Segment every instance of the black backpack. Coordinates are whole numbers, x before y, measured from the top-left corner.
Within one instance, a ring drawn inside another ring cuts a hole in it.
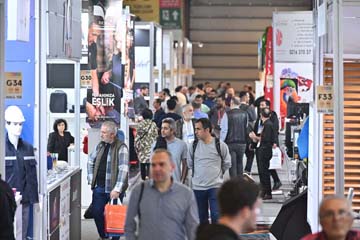
[[[195,153],[198,142],[199,141],[198,138],[195,138],[194,142],[193,140],[192,149],[193,149],[191,157],[192,159],[193,164],[192,165],[192,176],[194,176],[194,168],[195,170],[194,165],[195,165],[194,158]],[[215,138],[215,141],[216,149],[221,159],[221,166],[223,165],[224,161],[224,159],[221,152],[220,141],[220,139],[219,138]]]

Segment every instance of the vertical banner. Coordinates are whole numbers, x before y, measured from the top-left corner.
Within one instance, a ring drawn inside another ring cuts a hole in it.
[[[280,112],[282,126],[287,116],[287,105],[289,101],[296,103],[308,103],[313,101],[313,58],[314,40],[313,11],[300,11],[298,12],[275,12],[273,15],[273,24],[274,28],[273,32],[274,44],[274,66],[276,74],[274,85],[275,89],[274,94],[281,97],[275,103],[275,111]]]
[[[87,117],[87,121],[91,127],[99,128],[103,122],[108,120],[113,121],[117,124],[120,124],[120,115],[122,91],[124,87],[124,79],[125,65],[124,61],[126,52],[122,51],[126,48],[126,28],[123,23],[122,10],[122,1],[91,1],[89,4],[89,17],[88,40],[88,62],[91,75],[91,87],[87,92],[87,102],[86,107]]]
[[[272,31],[272,27],[268,27],[266,31],[266,44],[265,65],[265,71],[264,92],[264,97],[271,102],[271,104],[270,108],[273,109],[273,88],[274,84],[273,69],[273,44],[272,46],[273,40]]]

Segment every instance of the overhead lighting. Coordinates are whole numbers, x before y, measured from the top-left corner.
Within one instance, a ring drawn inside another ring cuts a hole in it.
[[[192,44],[196,44],[199,48],[201,48],[205,45],[201,42],[192,42]]]

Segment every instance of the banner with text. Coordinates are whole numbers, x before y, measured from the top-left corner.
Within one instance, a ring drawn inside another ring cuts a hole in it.
[[[274,34],[275,42],[274,46],[275,54],[275,62],[313,62],[314,35],[313,20],[313,15],[312,11],[301,11],[299,12],[279,12],[273,13],[273,18]]]

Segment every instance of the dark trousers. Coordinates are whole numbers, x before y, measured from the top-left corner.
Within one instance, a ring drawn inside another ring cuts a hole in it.
[[[149,177],[150,165],[150,163],[140,163],[140,168],[141,176],[142,180],[145,180],[147,176],[148,177]]]
[[[98,187],[98,186],[93,190],[92,203],[92,209],[94,217],[95,222],[99,236],[102,238],[106,238],[108,236],[107,235],[104,230],[104,210],[105,206],[110,200],[110,195],[109,193],[105,193],[105,188],[103,187]],[[124,197],[124,193],[121,193],[119,198],[122,201]],[[117,240],[120,238],[118,237],[113,237],[111,238]]]
[[[256,150],[256,158],[258,166],[259,176],[263,194],[267,194],[271,195],[271,188],[270,175],[269,166],[270,160],[272,157],[272,148],[270,147],[261,147]]]
[[[272,179],[273,177],[274,184],[276,182],[280,182],[280,180],[278,175],[276,169],[271,169],[270,171],[269,169]]]
[[[246,162],[245,171],[251,173],[251,171],[253,163],[255,152],[253,149],[251,151],[249,147],[250,144],[246,144],[246,148],[245,152],[246,158]]]
[[[212,223],[216,223],[218,220],[219,214],[216,195],[217,195],[218,188],[210,188],[212,189],[204,190],[194,190],[194,192],[196,199],[198,207],[199,213],[200,224],[208,224],[209,222],[209,213],[208,215],[209,206],[210,204],[211,222]]]
[[[230,177],[235,177],[243,174],[243,157],[245,152],[246,146],[246,144],[230,143],[228,145],[230,156],[231,154],[231,163],[232,163],[231,167],[229,171]]]

